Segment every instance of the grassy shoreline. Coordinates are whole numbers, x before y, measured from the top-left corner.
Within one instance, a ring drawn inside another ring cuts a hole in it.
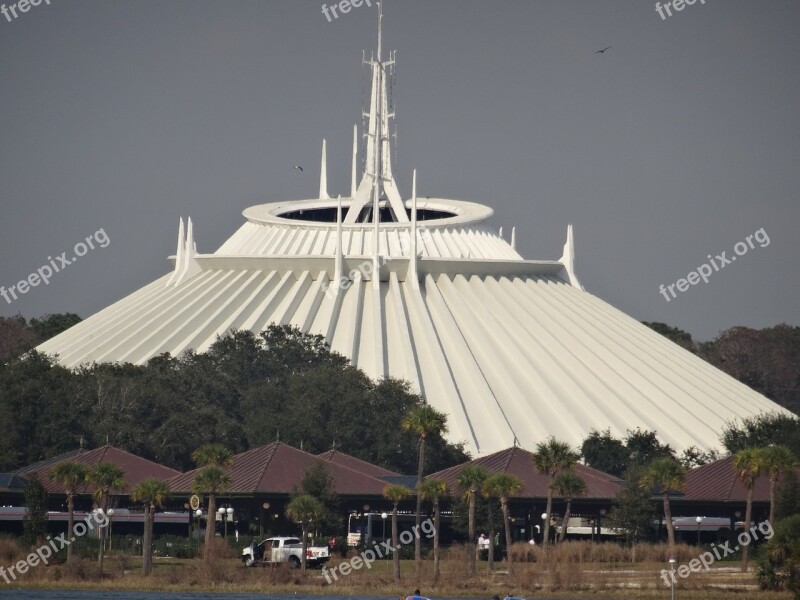
[[[319,570],[310,570],[304,573],[281,566],[277,568],[244,568],[237,559],[222,559],[209,564],[197,559],[157,559],[151,577],[142,576],[137,561],[131,557],[109,557],[105,571],[101,576],[94,561],[80,560],[71,565],[53,565],[34,569],[11,585],[4,584],[0,589],[115,591],[181,593],[232,593],[355,596],[366,595],[396,597],[408,595],[416,586],[413,561],[402,561],[402,582],[393,581],[390,561],[378,561],[368,570],[359,570],[328,585]],[[430,564],[425,562],[419,585],[424,595],[432,597],[486,598],[511,592],[527,598],[623,598],[631,600],[649,600],[670,598],[670,590],[658,576],[663,565],[642,563],[590,564],[552,563],[548,566],[534,563],[515,564],[511,575],[503,562],[494,573],[481,572],[472,579],[465,577],[463,561],[443,561],[440,580],[434,585]],[[727,600],[733,596],[739,600],[790,600],[791,593],[758,591],[752,572],[742,573],[728,565],[678,581],[676,596],[687,600]],[[341,561],[335,560],[328,566],[334,566]]]

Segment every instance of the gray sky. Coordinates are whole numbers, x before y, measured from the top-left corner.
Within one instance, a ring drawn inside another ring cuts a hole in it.
[[[396,179],[405,198],[410,192],[411,169],[418,168],[419,194],[476,201],[494,207],[493,225],[517,228],[518,248],[527,259],[558,259],[569,221],[575,225],[577,272],[587,290],[638,319],[668,322],[704,340],[733,325],[800,324],[798,293],[800,202],[800,4],[794,0],[701,0],[663,20],[647,0],[472,1],[386,0],[384,48],[398,50]],[[74,312],[85,318],[170,270],[165,257],[175,252],[178,216],[192,216],[199,252],[213,252],[243,222],[242,209],[263,202],[312,197],[317,191],[321,138],[327,139],[330,193],[349,193],[351,126],[360,120],[362,85],[361,50],[375,47],[376,9],[364,5],[328,23],[317,0],[50,0],[9,21],[0,15],[0,203],[0,284],[8,288],[102,227],[111,241],[107,248],[96,248],[11,304],[0,298],[0,316]],[[763,227],[770,239],[668,303],[659,293],[658,284],[671,284],[724,250],[730,259],[735,244]]]

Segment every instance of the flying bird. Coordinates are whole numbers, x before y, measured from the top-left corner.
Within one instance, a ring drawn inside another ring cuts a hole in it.
[[[607,50],[611,48],[611,46],[609,46],[595,52],[596,53],[603,53]]]
[[[303,172],[303,170],[302,166],[296,165],[292,167],[294,168],[293,169],[299,170],[299,171]]]

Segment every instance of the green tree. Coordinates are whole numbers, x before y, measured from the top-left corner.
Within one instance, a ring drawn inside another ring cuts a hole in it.
[[[659,322],[649,322],[643,321],[642,323],[675,343],[685,349],[696,354],[697,348],[690,334],[678,328],[672,327],[666,324]]]
[[[477,539],[475,533],[475,523],[476,501],[480,493],[484,482],[490,475],[489,471],[480,465],[471,464],[464,467],[459,474],[457,478],[457,483],[462,493],[462,499],[468,502],[468,523],[469,575],[473,577],[476,573],[476,560],[479,549],[477,545]],[[473,544],[474,548],[470,548],[469,544]]]
[[[500,502],[504,525],[504,531],[509,572],[512,570],[512,559],[511,546],[512,542],[509,509],[509,499],[513,496],[517,495],[524,487],[523,482],[516,476],[500,472],[490,475],[484,482],[484,489],[487,496],[491,498],[498,498]]]
[[[223,468],[213,464],[209,464],[199,469],[194,477],[192,484],[192,492],[200,494],[206,494],[208,498],[207,519],[205,541],[205,556],[206,560],[211,560],[211,549],[216,527],[216,498],[218,494],[228,489],[232,482],[231,478],[227,475]]]
[[[64,486],[68,510],[68,537],[73,535],[74,517],[74,500],[77,493],[86,483],[88,475],[88,469],[86,464],[69,461],[64,461],[53,466],[49,473],[50,479]],[[67,545],[67,562],[73,560],[73,544]]]
[[[657,517],[652,505],[651,489],[640,486],[642,467],[634,467],[625,472],[623,488],[617,494],[614,500],[612,509],[608,516],[607,520],[610,527],[622,531],[627,544],[634,547],[637,541],[644,539],[652,527],[652,522]]]
[[[534,466],[538,472],[546,475],[549,479],[548,486],[546,511],[547,517],[544,524],[543,547],[544,553],[548,551],[550,523],[552,516],[552,509],[553,491],[549,484],[560,471],[570,469],[577,461],[579,457],[566,442],[560,441],[551,436],[544,442],[539,443],[535,450],[533,458]]]
[[[399,503],[405,500],[411,495],[411,491],[404,486],[397,484],[392,484],[384,488],[383,493],[384,497],[392,503],[392,537],[393,557],[394,579],[399,582],[401,578],[400,571],[400,559],[398,533],[398,509]]]
[[[201,446],[192,453],[192,458],[200,468],[195,475],[192,485],[193,492],[208,495],[207,519],[205,541],[205,556],[208,561],[211,557],[211,546],[216,527],[216,496],[230,487],[232,481],[223,468],[229,466],[233,463],[233,454],[229,449],[220,444],[213,443]]]
[[[37,541],[45,537],[47,530],[48,513],[47,509],[48,505],[48,495],[37,474],[33,473],[28,479],[28,482],[25,488],[25,505],[27,509],[25,519],[23,523],[24,532],[23,539],[26,544],[31,546],[35,545]]]
[[[302,544],[301,567],[304,572],[306,568],[306,554],[308,546],[308,537],[309,525],[321,515],[324,510],[323,506],[319,500],[307,494],[301,494],[292,498],[286,508],[286,515],[291,519],[301,524],[302,532]]]
[[[735,453],[733,465],[737,472],[737,476],[743,483],[747,491],[746,500],[745,529],[749,529],[752,521],[752,509],[753,491],[757,477],[764,472],[764,461],[763,448],[746,448]],[[749,555],[749,544],[742,545],[742,559],[741,568],[742,572],[746,572],[748,567]]]
[[[439,548],[440,542],[440,498],[447,493],[447,487],[445,482],[439,479],[425,479],[419,491],[423,499],[431,501],[434,515],[434,533],[433,544],[434,576],[433,574],[434,583],[438,582],[440,574],[440,552]]]
[[[103,514],[107,514],[110,495],[112,491],[122,489],[125,485],[125,473],[123,469],[112,463],[106,462],[99,462],[88,473],[88,481],[94,485],[96,489],[94,496],[95,500]],[[98,558],[99,570],[103,570],[106,528],[104,527],[100,530],[101,536],[99,547]]]
[[[641,475],[640,484],[645,490],[649,490],[662,496],[665,523],[668,535],[669,552],[671,557],[675,557],[675,535],[669,498],[669,494],[684,489],[686,469],[672,457],[662,457],[652,461],[644,468]]]
[[[728,423],[724,428],[719,440],[730,454],[734,454],[746,448],[765,447],[772,445],[784,445],[796,456],[800,456],[800,417],[783,413],[767,413],[752,417],[744,418],[737,422]]]
[[[39,344],[67,330],[82,320],[78,315],[71,313],[64,313],[62,314],[50,314],[42,316],[38,319],[34,318],[30,320],[30,328],[36,335],[39,339]]]
[[[776,502],[775,517],[776,521],[773,524],[792,515],[800,514],[800,483],[795,471],[787,471],[781,479],[778,486]]]
[[[770,503],[769,522],[774,525],[776,520],[777,488],[781,474],[797,466],[797,459],[787,447],[783,446],[768,446],[761,450],[762,471],[770,475]]]
[[[573,498],[585,496],[587,489],[586,483],[583,478],[572,470],[566,470],[557,474],[550,484],[556,494],[565,499],[566,506],[558,541],[563,542],[565,538],[571,511],[571,505]]]
[[[613,437],[609,429],[602,432],[592,429],[590,433],[583,441],[580,449],[580,453],[586,465],[609,474],[622,477],[628,466],[628,451],[623,441]]]
[[[334,480],[326,463],[320,460],[316,462],[304,471],[299,487],[294,491],[293,495],[307,494],[317,499],[323,505],[323,511],[317,518],[315,522],[317,529],[329,529],[338,525],[340,520],[338,516],[338,508],[340,504],[339,496],[336,494]]]
[[[404,431],[410,432],[418,436],[418,443],[417,494],[415,522],[418,532],[421,520],[421,507],[422,497],[420,491],[423,481],[425,466],[425,448],[426,440],[432,436],[441,436],[447,432],[446,415],[425,404],[411,409],[402,421],[401,426]],[[419,580],[421,567],[421,541],[420,536],[415,536],[415,565],[417,580]]]
[[[759,582],[763,588],[775,590],[788,590],[792,592],[796,600],[800,600],[800,513],[777,523],[774,527],[774,534],[760,554],[757,576]]]
[[[156,478],[142,480],[131,492],[131,501],[143,504],[144,510],[143,555],[143,575],[151,574],[153,563],[152,557],[153,551],[153,528],[155,511],[163,506],[170,496],[170,488],[167,482]]]

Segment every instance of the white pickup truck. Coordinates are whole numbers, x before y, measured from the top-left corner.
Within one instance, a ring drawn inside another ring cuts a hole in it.
[[[301,566],[302,544],[300,539],[291,537],[272,537],[259,542],[254,541],[251,545],[242,549],[242,560],[246,566],[253,566],[261,564],[288,562],[291,568],[297,568]],[[306,551],[306,566],[320,566],[329,560],[329,549],[325,547],[308,547]]]

